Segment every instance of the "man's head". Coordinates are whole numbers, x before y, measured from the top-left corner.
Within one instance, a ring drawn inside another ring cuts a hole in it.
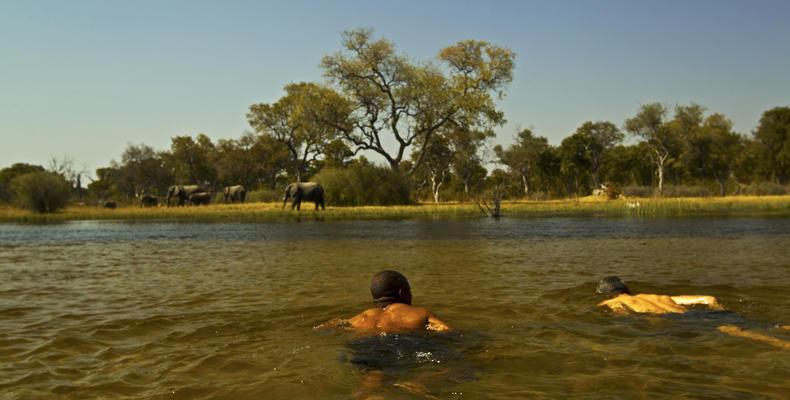
[[[386,270],[378,273],[371,280],[370,288],[373,299],[376,305],[383,308],[392,303],[404,303],[410,305],[412,298],[409,283],[405,276],[395,271]]]
[[[599,281],[598,285],[596,289],[596,293],[610,295],[630,294],[629,290],[619,277],[615,276],[608,276]]]

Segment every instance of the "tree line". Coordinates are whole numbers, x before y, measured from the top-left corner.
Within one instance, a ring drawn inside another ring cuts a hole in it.
[[[212,140],[205,135],[172,137],[170,148],[159,152],[146,144],[128,144],[120,159],[96,170],[97,179],[82,189],[81,174],[57,164],[48,169],[19,163],[0,171],[0,202],[30,198],[46,179],[50,187],[55,177],[79,199],[134,201],[147,194],[162,196],[172,184],[200,184],[219,192],[222,187],[241,184],[262,194],[258,200],[273,200],[288,182],[315,180],[325,185],[327,202],[334,205],[401,204],[422,200],[469,200],[495,187],[510,198],[552,198],[587,195],[602,187],[632,195],[722,195],[752,192],[766,194],[785,193],[790,177],[790,107],[778,107],[765,111],[751,137],[733,131],[731,120],[698,104],[678,105],[671,109],[662,103],[645,104],[619,126],[609,121],[585,122],[556,147],[530,129],[520,130],[510,146],[490,146],[496,128],[505,124],[505,116],[496,106],[512,80],[515,54],[509,49],[486,42],[466,40],[440,50],[433,61],[416,61],[398,53],[392,41],[374,38],[371,28],[343,32],[341,50],[324,57],[320,64],[326,83],[302,82],[285,85],[283,97],[273,103],[251,104],[246,115],[251,130],[237,139]],[[383,158],[384,166],[369,161],[365,155]],[[622,144],[628,135],[636,144]],[[32,208],[50,210],[50,204]]]

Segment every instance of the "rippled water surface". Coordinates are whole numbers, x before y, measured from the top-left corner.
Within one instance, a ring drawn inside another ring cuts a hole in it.
[[[790,341],[790,333],[773,325],[790,323],[790,220],[750,218],[631,219],[625,218],[559,218],[541,219],[255,223],[76,222],[52,225],[0,225],[0,398],[285,399],[351,398],[375,377],[381,378],[383,398],[499,399],[504,398],[787,398],[790,378],[790,353],[760,342],[729,336],[715,329],[727,323]],[[372,275],[382,269],[398,269],[410,279],[415,305],[427,307],[458,331],[454,335],[358,338],[343,332],[315,332],[310,328],[334,316],[349,317],[371,306],[368,284]],[[596,307],[595,281],[611,273],[621,276],[635,292],[715,295],[732,313],[695,312],[676,316],[617,316]]]

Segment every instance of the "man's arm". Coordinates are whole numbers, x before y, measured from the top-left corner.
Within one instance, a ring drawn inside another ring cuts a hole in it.
[[[428,312],[428,315],[426,329],[431,331],[442,332],[450,332],[454,330],[430,312]]]
[[[778,348],[785,350],[790,350],[790,343],[779,339],[758,333],[742,330],[735,326],[727,325],[717,327],[719,331],[732,335],[761,341]]]
[[[680,305],[694,305],[701,304],[706,305],[712,309],[717,310],[723,310],[724,308],[720,305],[715,297],[707,295],[682,295],[680,296],[671,296],[671,299],[676,303]]]
[[[313,328],[314,330],[326,328],[340,328],[349,329],[353,328],[349,320],[340,318],[333,318],[328,321],[314,327]]]

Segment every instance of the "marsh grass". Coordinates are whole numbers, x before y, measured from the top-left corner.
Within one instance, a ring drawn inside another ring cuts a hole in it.
[[[53,222],[75,220],[181,220],[250,221],[311,219],[330,220],[375,219],[412,219],[469,218],[481,217],[481,213],[475,204],[451,202],[437,204],[427,203],[418,205],[400,206],[327,207],[326,211],[314,211],[312,203],[304,204],[301,211],[293,211],[288,207],[282,210],[280,202],[258,202],[242,204],[213,204],[208,206],[139,208],[135,207],[121,207],[114,209],[86,206],[73,206],[57,212],[41,214],[12,207],[0,208],[0,222]],[[600,197],[543,201],[504,201],[501,206],[505,217],[605,216],[628,217],[738,216],[743,215],[790,216],[790,196],[738,196],[718,198],[634,198],[610,200]]]

